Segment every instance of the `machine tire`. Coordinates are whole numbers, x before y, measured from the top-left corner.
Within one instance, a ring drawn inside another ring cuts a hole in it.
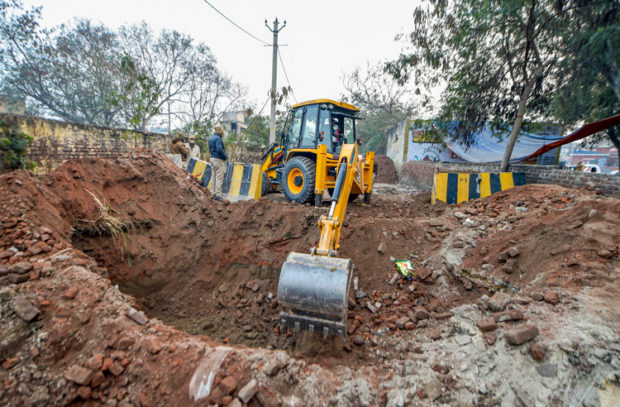
[[[369,204],[370,202],[371,197],[372,193],[364,193],[364,202],[365,204]]]
[[[294,157],[287,162],[284,168],[282,180],[283,190],[286,197],[289,202],[293,201],[302,204],[309,202],[314,204],[315,194],[314,194],[316,175],[316,164],[312,159],[305,157]]]
[[[354,201],[360,195],[358,194],[351,194],[353,193],[349,194],[349,198],[348,201],[349,203]],[[334,191],[334,189],[333,188],[329,188],[327,189],[330,196],[332,196]]]
[[[271,191],[271,183],[269,178],[266,172],[262,172],[262,177],[261,192],[261,196],[264,196]]]

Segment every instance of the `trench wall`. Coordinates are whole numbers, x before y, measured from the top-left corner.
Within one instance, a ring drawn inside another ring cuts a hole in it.
[[[524,173],[528,184],[555,184],[571,188],[583,187],[598,191],[607,196],[620,197],[620,175],[614,175],[599,173],[576,172],[548,166],[520,164],[510,165],[509,171]],[[402,165],[399,182],[422,191],[431,191],[433,184],[433,176],[435,172],[459,172],[466,173],[499,172],[499,164],[453,163],[423,161],[407,162]]]
[[[167,134],[144,132],[73,123],[41,118],[32,116],[0,113],[0,118],[6,125],[15,126],[22,132],[34,138],[27,152],[27,159],[34,161],[38,165],[33,172],[41,174],[50,172],[69,159],[93,156],[100,157],[114,157],[134,150],[138,148],[146,148],[161,152],[168,152],[171,136]]]

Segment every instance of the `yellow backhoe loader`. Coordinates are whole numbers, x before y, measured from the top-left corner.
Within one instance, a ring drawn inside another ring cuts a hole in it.
[[[319,333],[325,336],[345,336],[346,330],[349,290],[353,267],[351,259],[337,258],[341,228],[348,202],[363,194],[365,203],[369,202],[373,186],[374,153],[359,154],[355,126],[359,109],[352,105],[327,99],[321,99],[301,103],[293,106],[287,119],[281,145],[271,147],[265,156],[263,182],[266,191],[281,186],[288,200],[301,203],[312,202],[320,206],[324,191],[330,192],[332,199],[328,214],[319,218],[320,237],[317,247],[311,249],[310,254],[290,253],[281,270],[278,288],[278,300],[282,309],[280,320],[283,329],[291,328]]]

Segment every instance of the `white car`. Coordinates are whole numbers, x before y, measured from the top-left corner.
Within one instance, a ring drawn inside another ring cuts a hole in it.
[[[584,167],[584,172],[599,173],[601,173],[602,172],[600,166],[599,166],[595,164],[585,164]]]

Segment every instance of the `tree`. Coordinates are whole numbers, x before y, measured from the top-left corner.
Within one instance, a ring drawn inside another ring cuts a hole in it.
[[[183,127],[194,126],[194,123],[217,122],[220,113],[227,110],[245,96],[245,90],[216,68],[216,61],[209,48],[203,43],[195,45],[192,38],[177,31],[162,30],[156,37],[145,22],[141,24],[121,27],[119,35],[123,52],[130,57],[145,75],[156,83],[156,97],[152,102],[152,109],[143,116],[143,126],[160,113],[168,115],[168,120],[177,119]]]
[[[117,47],[115,35],[104,26],[92,24],[84,20],[78,21],[72,26],[62,25],[52,30],[41,29],[38,22],[40,18],[40,7],[24,11],[20,2],[16,0],[0,1],[0,73],[3,91],[9,94],[26,97],[30,105],[34,104],[36,109],[70,121],[107,125],[114,124],[118,109],[110,104],[108,100],[110,93],[119,91],[120,64],[114,51]]]
[[[565,56],[559,66],[559,71],[557,89],[554,93],[550,109],[554,116],[562,123],[568,126],[574,126],[582,121],[589,122],[599,120],[618,113],[620,108],[620,2],[604,0],[576,0],[570,3],[567,12],[571,15],[564,27],[562,49]],[[590,144],[595,144],[608,137],[616,147],[620,158],[620,129],[617,125],[589,138]]]
[[[455,137],[471,144],[472,134],[486,123],[491,122],[494,128],[503,128],[508,123],[512,123],[512,129],[501,167],[502,172],[507,169],[514,145],[527,113],[532,120],[544,114],[544,101],[549,95],[557,62],[561,56],[559,48],[561,39],[557,32],[563,23],[564,13],[560,2],[551,0],[491,0],[482,2],[474,0],[451,1],[447,0],[438,1],[428,0],[414,11],[414,30],[407,36],[411,51],[386,65],[386,70],[402,83],[408,81],[412,75],[416,85],[434,85],[446,83],[439,119],[443,122],[453,121],[457,122]]]
[[[343,85],[348,93],[341,98],[352,103],[361,109],[364,119],[357,124],[357,135],[364,141],[362,151],[370,151],[385,152],[385,136],[386,130],[392,127],[400,121],[409,117],[417,106],[412,101],[413,97],[423,98],[422,96],[401,85],[392,77],[384,72],[383,64],[367,65],[365,70],[357,68],[343,78]],[[418,110],[418,114],[422,114],[420,110],[428,106],[430,101],[430,97],[425,97]]]
[[[245,89],[217,69],[215,59],[208,47],[201,43],[195,44],[192,38],[176,31],[164,30],[157,34],[153,33],[146,23],[122,27],[116,33],[105,27],[83,20],[49,29],[40,29],[41,8],[24,10],[20,0],[0,0],[0,78],[3,92],[14,96],[27,98],[29,109],[46,115],[71,121],[108,126],[125,126],[144,131],[149,125],[167,123],[170,131],[173,127],[203,127],[217,121],[222,112],[240,103],[245,96]]]
[[[261,115],[254,114],[251,108],[246,111],[246,124],[249,126],[243,132],[244,143],[249,149],[258,150],[266,148],[269,144],[270,121],[270,117]]]
[[[137,66],[132,57],[128,55],[124,55],[121,59],[120,67],[125,79],[122,87],[118,93],[112,91],[109,98],[111,105],[118,108],[125,121],[131,125],[135,130],[145,130],[149,119],[160,113],[160,109],[156,104],[160,95],[160,89],[156,81],[151,77],[144,70]]]
[[[33,169],[36,164],[32,161],[26,159],[26,150],[32,141],[32,137],[25,134],[18,130],[14,123],[6,123],[0,119],[0,173],[18,169]]]

